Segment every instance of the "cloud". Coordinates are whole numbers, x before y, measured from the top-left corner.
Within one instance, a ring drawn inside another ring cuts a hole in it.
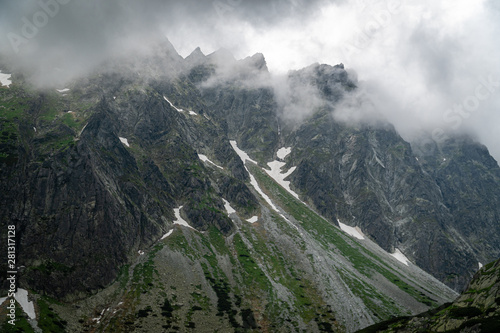
[[[358,76],[359,91],[338,107],[338,118],[351,121],[378,114],[393,123],[401,134],[408,139],[423,129],[433,134],[451,131],[467,131],[473,133],[500,159],[500,148],[495,148],[500,140],[500,86],[500,47],[497,40],[500,30],[500,5],[492,0],[423,0],[415,3],[405,0],[312,0],[273,0],[269,1],[231,0],[199,1],[123,0],[19,0],[0,2],[0,53],[15,55],[15,66],[20,64],[36,69],[38,80],[42,82],[51,75],[58,79],[74,77],[91,69],[111,55],[123,55],[142,49],[146,42],[166,35],[183,57],[199,46],[206,55],[223,46],[240,59],[259,52],[264,53],[270,72],[276,75],[285,75],[289,69],[296,70],[317,62],[334,65],[341,62]],[[16,54],[9,33],[25,37]],[[42,5],[58,4],[58,14],[49,15]],[[37,31],[26,38],[22,32],[30,33],[25,22],[38,25]],[[293,111],[298,114],[305,106]],[[55,74],[54,67],[61,69]]]
[[[496,41],[499,30],[499,6],[490,1],[422,1],[418,3],[388,0],[371,2],[365,1],[345,1],[341,3],[324,3],[319,15],[301,24],[294,20],[284,20],[264,31],[252,26],[245,30],[246,47],[258,49],[265,54],[271,71],[283,72],[290,68],[300,68],[314,62],[335,64],[341,62],[358,73],[360,89],[336,109],[338,119],[354,121],[358,119],[377,118],[377,114],[393,123],[402,136],[409,140],[423,131],[433,134],[438,141],[446,135],[463,132],[472,133],[485,143],[496,158],[500,159],[500,149],[496,147],[499,140],[500,113],[498,107],[500,103],[500,48]]]

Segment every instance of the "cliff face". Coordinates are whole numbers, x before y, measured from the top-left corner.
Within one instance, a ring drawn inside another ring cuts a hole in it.
[[[424,170],[436,179],[442,194],[444,203],[453,217],[453,226],[462,234],[476,254],[480,262],[488,262],[499,256],[498,251],[499,245],[499,232],[498,223],[500,215],[500,208],[498,204],[500,199],[500,189],[497,185],[500,179],[500,169],[497,162],[489,154],[487,148],[467,137],[453,137],[442,144],[425,141],[421,141],[414,144],[416,154],[422,162]]]
[[[418,265],[431,273],[454,288],[459,288],[468,281],[472,269],[477,267],[477,261],[468,244],[453,223],[453,217],[445,205],[439,185],[421,166],[415,157],[409,144],[403,141],[391,127],[381,128],[369,127],[354,129],[335,123],[327,113],[322,116],[318,115],[309,123],[302,126],[289,136],[291,145],[295,145],[289,164],[297,165],[297,169],[290,177],[300,193],[304,193],[320,213],[334,221],[338,219],[345,223],[359,227],[384,249],[392,253],[397,248]],[[314,123],[319,121],[323,123],[319,127]]]
[[[151,84],[157,89],[146,87],[138,78],[118,79],[114,73],[106,73],[92,79],[75,83],[66,94],[54,90],[38,94],[21,85],[1,89],[4,103],[2,124],[3,140],[1,208],[2,224],[13,223],[17,225],[19,254],[18,261],[28,268],[23,276],[27,284],[38,290],[60,297],[76,292],[86,292],[101,288],[116,277],[117,269],[126,262],[131,254],[148,247],[170,228],[174,219],[173,209],[179,201],[185,204],[184,212],[198,229],[205,230],[214,224],[224,235],[233,230],[232,222],[221,211],[223,207],[222,197],[250,212],[256,207],[257,201],[243,182],[247,178],[241,162],[232,149],[222,129],[203,116],[187,117],[176,110],[162,96],[169,83]],[[203,153],[228,166],[227,174],[214,176],[196,154]]]
[[[426,271],[455,290],[462,289],[481,263],[500,255],[499,214],[499,167],[484,148],[468,138],[458,138],[441,144],[404,141],[388,122],[351,125],[334,118],[336,105],[357,88],[343,66],[316,65],[290,73],[280,85],[273,84],[262,54],[237,61],[224,51],[205,56],[198,50],[183,60],[168,43],[162,43],[154,53],[110,62],[89,76],[70,83],[67,90],[36,90],[18,72],[9,88],[0,87],[0,200],[0,228],[16,224],[21,285],[35,291],[38,302],[48,302],[44,294],[79,305],[77,316],[62,305],[57,311],[74,331],[100,328],[124,329],[128,324],[176,330],[179,325],[200,325],[215,313],[223,320],[210,322],[213,327],[224,329],[270,329],[283,326],[290,330],[352,331],[395,315],[415,314],[454,298],[453,292],[419,269]],[[88,319],[112,305],[122,313],[116,321],[110,313],[103,322]],[[149,317],[150,312],[166,313],[167,323]],[[405,256],[400,263],[390,255],[400,252]],[[205,308],[204,317],[191,307]]]
[[[241,84],[241,77],[226,79],[223,83],[201,86],[202,94],[208,105],[219,111],[221,119],[227,119],[229,136],[234,138],[263,165],[274,158],[279,145],[290,147],[292,152],[286,160],[288,168],[295,166],[296,170],[289,176],[292,186],[303,198],[335,225],[338,219],[349,225],[359,227],[386,251],[393,252],[397,248],[415,263],[458,291],[464,287],[482,262],[490,261],[500,256],[499,229],[495,227],[499,219],[499,166],[486,149],[471,139],[456,137],[438,146],[433,140],[419,140],[410,144],[402,139],[390,124],[383,121],[354,125],[339,121],[334,116],[337,103],[356,88],[356,82],[349,77],[343,66],[313,65],[302,70],[290,72],[281,86],[252,88]],[[193,72],[198,73],[211,67],[214,76],[217,72],[213,65],[198,66]],[[283,84],[287,93],[282,94]],[[289,99],[283,103],[283,96]]]

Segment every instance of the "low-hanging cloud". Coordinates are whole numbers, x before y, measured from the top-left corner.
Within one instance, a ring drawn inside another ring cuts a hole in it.
[[[358,91],[336,108],[336,116],[343,121],[381,117],[389,120],[408,141],[422,130],[433,133],[437,139],[451,133],[467,131],[475,134],[500,160],[500,148],[496,148],[500,137],[500,47],[497,40],[500,30],[500,6],[493,0],[451,0],[411,2],[407,0],[312,0],[273,0],[269,1],[231,0],[200,1],[148,0],[143,1],[123,0],[19,0],[0,2],[0,53],[6,55],[11,67],[22,66],[31,68],[39,82],[70,78],[87,72],[111,56],[126,55],[142,48],[149,41],[166,35],[182,56],[186,56],[199,45],[206,55],[224,46],[239,59],[260,52],[264,54],[269,70],[276,75],[285,75],[288,70],[302,68],[316,62],[331,64],[343,63],[358,74]],[[302,110],[312,108],[296,105],[293,112],[300,116]],[[316,105],[315,92],[311,90],[311,103]],[[25,38],[13,43],[12,34]],[[30,30],[29,23],[36,28]]]
[[[338,120],[351,121],[373,118],[389,120],[406,140],[411,140],[420,133],[427,132],[437,141],[444,140],[447,136],[465,132],[473,134],[486,144],[496,159],[500,159],[500,149],[496,147],[499,140],[500,118],[499,107],[500,97],[500,48],[496,40],[500,25],[498,5],[491,1],[423,1],[416,3],[394,0],[375,1],[347,1],[332,3],[324,3],[320,15],[300,25],[295,21],[282,21],[259,37],[258,28],[249,28],[246,32],[250,45],[264,52],[270,69],[277,71],[303,67],[314,61],[333,64],[342,62],[357,72],[359,79],[357,92],[337,107],[336,115]]]

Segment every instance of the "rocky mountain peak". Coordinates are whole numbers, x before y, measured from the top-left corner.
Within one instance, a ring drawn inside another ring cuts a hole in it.
[[[206,57],[201,50],[200,47],[198,47],[190,53],[185,59],[187,63],[193,66],[199,65],[205,61]]]
[[[257,53],[252,56],[244,59],[242,61],[243,65],[247,65],[263,71],[268,72],[267,64],[264,55],[261,53]]]
[[[157,330],[206,325],[222,331],[247,328],[292,331],[351,331],[393,316],[419,313],[457,297],[453,289],[462,290],[479,267],[499,255],[500,173],[485,148],[465,139],[440,143],[434,151],[421,155],[390,126],[356,126],[332,118],[332,109],[357,84],[342,65],[315,64],[288,74],[284,97],[290,111],[308,115],[290,126],[285,125],[277,90],[267,83],[270,76],[262,53],[238,61],[224,48],[205,57],[199,48],[183,60],[167,39],[137,55],[117,58],[98,73],[76,80],[63,89],[38,91],[31,89],[13,72],[11,88],[0,88],[0,202],[0,226],[6,230],[8,222],[17,225],[18,262],[26,268],[18,281],[27,289],[68,301],[86,299],[59,312],[71,329],[123,331],[129,325]],[[40,307],[49,301],[38,295]],[[8,272],[3,262],[0,271]]]

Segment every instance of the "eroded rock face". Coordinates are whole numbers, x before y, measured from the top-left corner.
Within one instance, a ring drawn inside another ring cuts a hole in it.
[[[224,213],[222,197],[228,200],[236,207],[243,207],[250,215],[258,202],[243,182],[248,178],[241,162],[230,146],[229,140],[219,126],[200,115],[182,114],[169,105],[163,97],[172,87],[167,83],[154,86],[159,90],[147,90],[143,82],[133,76],[104,73],[94,81],[85,79],[76,83],[66,96],[51,91],[41,95],[29,95],[21,84],[17,90],[3,91],[2,99],[29,110],[2,121],[2,130],[14,132],[6,141],[9,160],[2,161],[2,206],[0,213],[2,224],[15,223],[17,228],[19,264],[27,267],[22,277],[23,281],[33,289],[56,297],[79,296],[102,288],[115,278],[119,267],[127,262],[139,250],[148,248],[170,228],[174,219],[173,208],[184,205],[183,213],[192,226],[202,231],[214,226],[226,235],[234,229],[234,225]],[[214,174],[198,157],[197,152],[204,152],[227,169],[223,176]],[[129,140],[123,143],[120,138]]]
[[[65,95],[56,91],[32,92],[20,76],[14,76],[14,87],[1,90],[2,116],[0,127],[2,134],[0,162],[2,166],[0,198],[4,204],[0,209],[2,225],[13,222],[18,226],[20,262],[28,268],[22,278],[31,287],[58,297],[97,290],[115,279],[118,268],[139,250],[149,247],[170,229],[175,218],[173,209],[183,206],[182,215],[197,230],[206,231],[214,227],[225,235],[233,234],[235,226],[224,211],[223,197],[248,218],[256,215],[260,200],[247,185],[249,178],[243,164],[228,142],[233,140],[263,166],[276,158],[276,151],[283,146],[292,148],[284,168],[297,167],[289,177],[292,189],[335,226],[338,219],[345,224],[359,227],[365,235],[389,252],[399,249],[413,262],[457,290],[463,288],[480,262],[486,262],[500,255],[500,232],[496,227],[500,214],[500,170],[485,148],[468,139],[457,139],[440,145],[405,142],[389,123],[350,126],[331,117],[337,103],[357,87],[342,65],[332,66],[315,64],[299,71],[290,72],[284,83],[284,93],[271,83],[264,57],[260,54],[238,61],[223,51],[207,56],[198,51],[184,61],[169,44],[160,46],[158,55],[115,63],[73,83]],[[202,162],[198,154],[208,156],[213,164]],[[298,110],[310,106],[306,113]]]
[[[316,116],[288,135],[288,143],[293,147],[289,165],[296,165],[297,169],[290,177],[292,183],[316,208],[323,215],[335,222],[337,218],[348,224],[359,227],[385,250],[393,252],[395,248],[399,248],[418,265],[456,289],[462,288],[469,280],[472,270],[477,268],[477,259],[478,253],[473,251],[445,202],[442,191],[437,180],[421,166],[409,143],[405,142],[391,127],[365,127],[354,129],[335,122],[328,113]],[[487,222],[478,222],[476,228],[487,229]]]
[[[316,64],[302,70],[290,72],[286,83],[287,89],[280,87],[274,90],[276,102],[272,102],[273,95],[266,89],[239,89],[236,80],[201,88],[203,97],[220,112],[221,119],[227,119],[229,135],[237,139],[253,157],[264,165],[275,157],[273,153],[282,146],[292,147],[292,154],[286,159],[287,167],[298,167],[289,177],[293,187],[324,216],[334,223],[339,219],[350,225],[359,227],[383,248],[391,252],[398,247],[415,263],[457,290],[463,289],[480,263],[490,261],[500,256],[499,231],[494,226],[499,219],[500,197],[498,193],[500,178],[498,165],[485,149],[469,138],[455,138],[438,146],[433,142],[425,148],[421,141],[410,143],[403,140],[391,125],[382,121],[369,125],[352,126],[341,122],[334,117],[335,105],[347,94],[356,89],[356,82],[348,76],[343,65],[331,66]],[[285,104],[282,100],[284,96],[289,99]]]

